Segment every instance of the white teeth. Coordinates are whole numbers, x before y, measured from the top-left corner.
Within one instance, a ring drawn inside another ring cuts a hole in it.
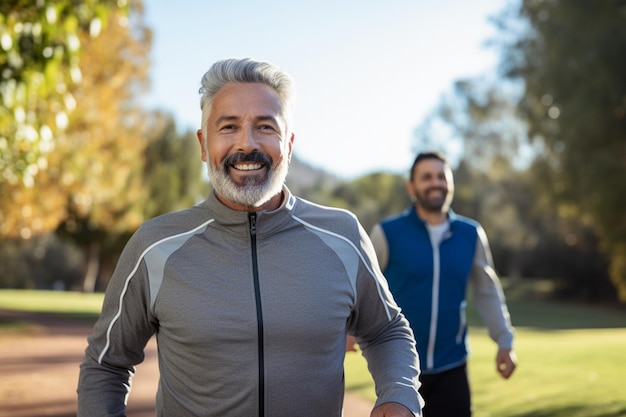
[[[262,168],[262,164],[256,163],[250,163],[246,164],[237,164],[233,166],[238,170],[246,171],[253,170],[257,170]]]

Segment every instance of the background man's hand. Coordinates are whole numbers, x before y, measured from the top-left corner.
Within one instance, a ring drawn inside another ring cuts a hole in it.
[[[357,351],[356,342],[355,338],[353,336],[349,335],[348,334],[346,341],[346,352],[355,352]]]
[[[496,364],[497,370],[504,379],[508,379],[514,371],[517,365],[517,358],[515,352],[510,349],[499,348],[496,358]]]
[[[389,403],[384,403],[374,408],[369,417],[415,417],[414,413],[404,406],[398,403],[388,402]]]

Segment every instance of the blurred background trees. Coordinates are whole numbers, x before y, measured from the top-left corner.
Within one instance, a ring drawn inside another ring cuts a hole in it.
[[[453,91],[418,129],[416,147],[433,146],[445,149],[451,142],[462,148],[462,164],[484,175],[484,181],[467,185],[468,193],[480,191],[482,185],[489,182],[488,195],[481,195],[475,215],[485,226],[494,242],[496,257],[507,261],[504,273],[514,276],[549,276],[556,282],[563,295],[593,300],[614,298],[617,292],[622,301],[626,301],[626,216],[625,205],[626,165],[626,6],[623,1],[587,2],[583,0],[561,1],[525,0],[505,11],[493,21],[501,31],[495,44],[501,52],[501,75],[493,79],[458,80]],[[465,197],[461,188],[457,201]]]
[[[63,219],[57,227],[58,233],[85,250],[87,267],[82,290],[93,291],[100,266],[100,261],[109,258],[106,254],[119,251],[119,240],[143,221],[142,211],[145,189],[142,176],[143,154],[146,146],[145,129],[146,112],[139,105],[137,100],[147,88],[148,57],[151,33],[144,25],[138,5],[128,14],[123,10],[112,10],[106,25],[96,38],[82,33],[79,38],[83,47],[79,65],[82,75],[81,82],[69,90],[79,105],[69,115],[69,123],[65,132],[56,139],[53,155],[60,159],[46,171],[54,171],[49,183],[37,182],[47,190],[56,185],[65,199]]]
[[[168,211],[182,209],[202,199],[209,191],[194,132],[179,132],[171,114],[142,108],[139,99],[147,89],[151,30],[144,24],[142,2],[90,0],[77,3],[69,0],[7,1],[0,4],[0,216],[0,287],[25,288],[63,288],[90,291],[104,289],[122,245],[143,220]],[[455,211],[480,220],[488,233],[498,271],[512,280],[540,278],[553,281],[557,296],[588,301],[626,301],[626,59],[626,5],[621,1],[590,2],[583,0],[519,0],[492,19],[499,32],[492,45],[501,53],[501,72],[471,79],[459,79],[427,118],[417,125],[414,151],[441,149],[453,159],[456,184]],[[399,212],[408,206],[403,173],[374,172],[352,180],[342,180],[293,159],[287,184],[297,194],[317,202],[347,208],[356,213],[367,230],[382,218]]]
[[[549,2],[523,1],[519,14],[530,27],[525,35],[512,42],[503,44],[503,68],[507,77],[523,81],[525,88],[519,106],[528,123],[528,136],[544,150],[536,162],[538,173],[540,165],[547,180],[537,184],[547,196],[551,197],[552,206],[564,220],[576,223],[585,230],[592,230],[597,237],[600,249],[610,261],[610,275],[619,292],[620,298],[626,301],[626,201],[625,189],[626,167],[626,67],[626,4],[619,0],[592,2],[578,0]],[[575,243],[586,244],[584,234],[574,233]],[[511,28],[512,23],[504,19],[502,28]]]
[[[171,117],[162,113],[150,113],[141,107],[140,98],[148,89],[149,54],[152,34],[143,21],[142,1],[42,1],[4,1],[1,6],[0,28],[2,53],[0,60],[2,103],[0,114],[0,194],[0,237],[2,244],[0,257],[5,268],[0,278],[2,286],[27,287],[49,287],[53,285],[91,291],[105,287],[119,252],[130,235],[146,218],[200,198],[201,163],[189,164],[191,149],[196,150],[197,144],[189,140],[189,134],[179,136]],[[67,259],[68,275],[56,273],[54,278],[42,278],[41,264],[54,264],[50,271],[61,269]],[[178,184],[166,180],[159,166],[183,159],[174,166],[182,175],[170,174]],[[56,252],[60,255],[49,259],[50,252]],[[178,198],[180,205],[171,201]]]
[[[54,229],[64,213],[65,198],[55,185],[43,200],[38,190],[57,183],[56,172],[59,153],[55,153],[69,125],[71,114],[79,106],[75,94],[82,84],[85,92],[84,73],[85,43],[96,40],[109,23],[117,27],[128,12],[128,8],[109,1],[91,0],[76,4],[72,1],[31,1],[7,0],[0,3],[0,91],[2,95],[0,110],[0,188],[3,197],[0,201],[0,236],[18,236],[25,238]]]

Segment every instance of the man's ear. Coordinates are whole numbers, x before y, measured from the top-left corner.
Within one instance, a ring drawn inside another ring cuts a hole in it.
[[[201,158],[203,162],[207,162],[208,156],[206,151],[205,140],[201,129],[198,129],[196,133],[198,139],[200,144],[201,150]]]
[[[295,138],[295,134],[292,132],[287,145],[288,147],[288,161],[290,162],[293,149],[293,145]]]
[[[410,180],[407,180],[405,184],[407,193],[409,197],[411,202],[416,202],[416,198],[412,184]]]

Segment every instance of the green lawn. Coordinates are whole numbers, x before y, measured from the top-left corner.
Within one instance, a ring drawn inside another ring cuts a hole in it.
[[[88,294],[73,292],[39,291],[31,290],[0,290],[0,309],[15,310],[46,313],[59,314],[81,320],[88,320],[95,321],[99,313],[102,302],[103,294]],[[31,330],[24,323],[0,316],[0,334],[10,332],[19,332]]]
[[[613,417],[626,416],[626,311],[580,305],[553,303],[537,300],[530,300],[524,296],[510,296],[508,304],[517,333],[515,350],[518,356],[518,368],[510,380],[504,380],[495,373],[495,362],[496,346],[488,337],[474,310],[470,311],[470,345],[472,351],[469,364],[475,417]],[[371,399],[375,398],[373,386],[364,361],[359,354],[348,354],[346,365],[347,389],[355,391]]]
[[[578,305],[552,303],[527,298],[527,294],[517,294],[513,291],[507,291],[509,309],[517,330],[516,349],[519,360],[518,369],[510,380],[503,380],[495,373],[494,360],[496,348],[471,307],[469,312],[471,343],[470,373],[472,386],[475,417],[626,417],[626,311]],[[98,294],[0,290],[0,309],[15,309],[62,314],[85,319],[96,319],[103,297]],[[358,353],[348,353],[346,360],[346,382],[348,390],[356,392],[370,399],[374,398],[373,384],[363,359]],[[13,324],[0,320],[0,330]]]
[[[84,317],[97,317],[102,304],[103,294],[89,294],[77,292],[44,291],[28,290],[0,290],[0,309],[16,310],[37,312],[54,313],[73,316]]]

